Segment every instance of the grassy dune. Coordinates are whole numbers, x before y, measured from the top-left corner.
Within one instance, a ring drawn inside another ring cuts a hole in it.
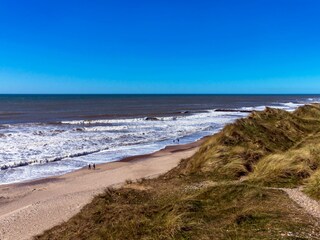
[[[188,161],[182,171],[187,174],[204,174],[208,177],[218,180],[231,179],[238,179],[243,176],[246,176],[256,171],[260,170],[259,174],[264,170],[265,177],[264,180],[268,180],[268,174],[274,174],[273,170],[275,159],[282,156],[289,151],[298,147],[310,138],[320,130],[320,118],[302,118],[297,115],[303,110],[298,110],[293,113],[289,113],[282,110],[270,109],[269,108],[262,112],[254,112],[247,118],[237,120],[234,124],[226,126],[223,131],[211,138],[192,159]],[[320,113],[320,106],[311,107],[313,111],[315,107]],[[268,166],[257,166],[265,161]],[[264,159],[267,157],[273,159],[273,162]],[[316,144],[316,137],[312,142]]]
[[[310,196],[317,200],[320,200],[320,169],[316,171],[311,177],[307,179],[305,186],[305,192]]]
[[[320,239],[320,229],[318,220],[313,218],[300,208],[282,191],[273,188],[305,185],[304,191],[315,199],[320,199],[320,104],[314,104],[301,107],[291,114],[282,110],[270,109],[260,112],[254,112],[247,118],[239,120],[227,126],[219,133],[209,138],[192,158],[183,160],[178,167],[157,179],[128,183],[120,189],[107,189],[104,194],[99,195],[78,214],[67,222],[48,231],[35,239]]]

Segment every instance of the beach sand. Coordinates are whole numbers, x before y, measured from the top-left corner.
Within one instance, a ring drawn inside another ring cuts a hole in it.
[[[127,158],[121,161],[97,165],[96,170],[83,169],[60,176],[14,184],[0,185],[0,240],[11,240],[30,239],[34,236],[60,223],[67,220],[80,211],[82,207],[91,201],[94,196],[100,193],[107,187],[113,186],[115,187],[119,186],[127,180],[135,180],[141,178],[150,178],[158,176],[168,171],[178,165],[181,159],[191,157],[198,149],[200,145],[205,139],[190,144],[171,146],[152,154],[145,155]]]

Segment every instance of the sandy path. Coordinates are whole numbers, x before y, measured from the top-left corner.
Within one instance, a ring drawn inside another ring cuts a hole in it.
[[[174,167],[179,163],[181,159],[191,157],[196,151],[203,140],[192,144],[171,147],[153,154],[127,159],[123,161],[99,165],[96,170],[91,170],[83,169],[66,175],[18,184],[4,185],[0,185],[0,240],[11,240],[30,239],[34,236],[62,222],[67,220],[75,214],[97,194],[103,191],[106,187],[122,183],[131,178],[131,180],[146,177],[153,177],[166,172]]]
[[[320,202],[313,199],[308,196],[304,193],[302,192],[303,188],[303,186],[301,186],[297,188],[284,188],[266,187],[266,189],[271,189],[284,191],[289,197],[290,199],[296,203],[309,214],[314,217],[319,219],[320,221]],[[248,177],[242,177],[240,180],[221,182],[208,181],[202,182],[192,185],[189,186],[189,189],[197,189],[201,188],[214,186],[228,184],[238,184],[245,181]]]
[[[320,219],[320,203],[317,201],[312,199],[305,194],[301,191],[301,188],[289,189],[291,188],[279,188],[282,190],[286,192],[291,199],[295,202],[307,212],[314,217]]]

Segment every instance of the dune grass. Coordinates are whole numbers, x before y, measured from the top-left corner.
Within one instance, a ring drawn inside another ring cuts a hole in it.
[[[320,200],[320,169],[319,169],[308,179],[307,180],[305,186],[305,192],[310,196],[317,200]]]
[[[253,113],[247,118],[239,120],[227,126],[219,133],[209,138],[192,158],[184,160],[174,169],[156,179],[136,182],[128,181],[125,186],[118,189],[107,189],[104,194],[99,195],[78,214],[68,221],[36,237],[36,239],[175,239],[320,239],[320,227],[318,222],[291,201],[283,191],[264,187],[266,186],[277,187],[281,186],[294,187],[305,183],[305,192],[316,199],[320,199],[320,104],[314,104],[301,107],[292,114],[282,110],[270,109]]]
[[[320,165],[320,145],[308,145],[282,153],[271,154],[264,158],[255,165],[253,170],[251,174],[249,174],[248,180],[257,183],[262,183],[265,185],[270,186],[293,187],[302,184],[304,180],[312,175],[316,169],[318,169]]]
[[[232,124],[227,126],[218,134],[209,139],[193,157],[187,162],[182,170],[183,174],[201,174],[205,175],[209,178],[217,180],[231,179],[235,180],[240,178],[246,176],[252,181],[270,186],[274,185],[276,186],[284,184],[290,186],[301,184],[302,180],[311,176],[313,172],[317,169],[320,163],[320,146],[318,143],[320,127],[320,118],[312,118],[309,116],[320,115],[320,105],[316,104],[314,105],[301,107],[292,114],[282,110],[271,109],[261,112],[255,112],[247,118],[241,119]],[[302,118],[302,113],[306,114],[308,110],[312,110],[312,114],[307,114],[307,118]]]
[[[320,236],[320,229],[315,220],[311,218],[293,203],[281,190],[266,190],[260,187],[246,184],[227,183],[219,185],[190,185],[179,179],[159,179],[157,180],[150,180],[137,184],[130,184],[120,189],[107,189],[105,193],[98,196],[77,215],[67,222],[46,232],[41,236],[35,238],[40,239],[60,240],[67,239],[277,239],[292,236],[303,239]]]

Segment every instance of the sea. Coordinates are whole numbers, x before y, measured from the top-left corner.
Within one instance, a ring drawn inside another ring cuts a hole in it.
[[[179,144],[191,143],[205,136],[214,134],[221,130],[225,125],[248,115],[251,110],[264,110],[266,106],[292,111],[304,104],[320,101],[320,95],[0,95],[0,184],[20,182],[64,174],[84,167],[91,163],[97,164],[116,161],[132,156],[151,153],[177,143],[179,138]]]

